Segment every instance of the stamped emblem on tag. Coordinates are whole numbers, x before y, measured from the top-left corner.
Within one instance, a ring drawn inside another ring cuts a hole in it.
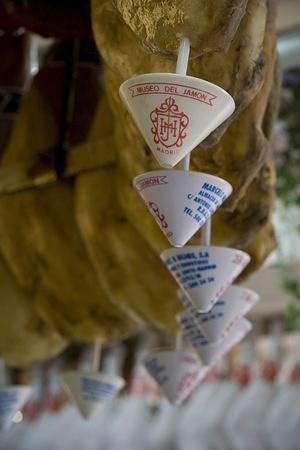
[[[150,118],[153,125],[151,131],[154,136],[154,142],[168,148],[173,147],[181,147],[186,135],[185,130],[189,123],[189,118],[184,112],[180,112],[175,100],[173,97],[168,97],[159,107],[154,109],[150,114]]]

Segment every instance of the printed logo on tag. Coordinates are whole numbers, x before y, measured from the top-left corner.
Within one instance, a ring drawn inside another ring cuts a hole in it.
[[[185,130],[189,123],[189,118],[184,112],[180,112],[177,104],[174,98],[170,96],[158,107],[153,110],[150,114],[150,118],[153,125],[151,131],[154,136],[154,142],[157,144],[161,144],[165,147],[181,147],[183,142],[187,135]]]

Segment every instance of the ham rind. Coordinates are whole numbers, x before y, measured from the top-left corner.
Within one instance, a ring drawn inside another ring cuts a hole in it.
[[[91,124],[101,91],[99,72],[99,65],[94,61],[77,61],[77,72],[72,120],[68,136],[71,147],[65,156],[60,146],[59,133],[63,117],[63,107],[65,71],[65,62],[61,56],[67,54],[58,50],[66,49],[63,43],[57,50],[54,64],[52,58],[47,59],[44,67],[35,78],[21,105],[10,139],[5,148],[0,169],[1,177],[0,188],[1,192],[0,201],[1,218],[0,225],[0,249],[6,263],[21,287],[29,292],[31,304],[36,312],[63,335],[70,339],[92,340],[97,337],[104,341],[121,338],[137,329],[139,323],[112,301],[112,296],[109,298],[93,266],[77,225],[75,213],[72,181],[58,181],[58,176],[54,162],[57,154],[64,156],[69,170],[69,162],[73,169],[81,160],[79,156],[91,154],[93,159],[95,144]],[[101,132],[106,131],[97,124],[98,135],[94,138],[101,139]],[[76,170],[85,170],[87,166],[83,165]],[[4,185],[5,173],[7,183]],[[12,188],[7,195],[8,187]]]
[[[54,327],[50,325],[39,316],[32,305],[30,293],[23,290],[18,284],[1,256],[0,258],[0,293],[1,297],[0,308],[0,352],[2,357],[6,360],[7,364],[17,367],[27,366],[40,360],[54,356],[65,348],[67,342]]]
[[[182,1],[180,0],[161,2],[154,0],[143,0],[131,1],[115,0],[115,4],[123,19],[135,34],[137,39],[154,52],[165,56],[176,55],[180,36],[184,35],[190,39],[192,57],[199,56],[214,52],[223,52],[227,50],[245,13],[248,0],[221,0],[217,1],[205,0]],[[97,0],[93,3],[95,8],[100,8],[104,1]]]

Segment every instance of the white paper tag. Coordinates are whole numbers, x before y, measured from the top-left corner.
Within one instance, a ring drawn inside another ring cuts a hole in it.
[[[173,246],[178,247],[183,246],[203,225],[228,197],[232,191],[231,185],[223,179],[202,173],[198,172],[172,170],[174,171],[160,170],[146,173],[138,176],[132,181],[135,188],[144,201],[149,211],[153,216],[162,231]]]
[[[32,391],[32,388],[28,386],[8,386],[6,387],[0,388],[0,428],[6,428],[10,425],[11,421],[18,410],[22,409],[25,404],[29,398]]]
[[[248,313],[253,306],[258,302],[259,298],[257,293],[249,289],[238,286],[229,286],[212,308],[210,312],[206,313],[200,313],[193,305],[187,296],[185,296],[183,292],[178,296],[183,305],[189,313],[194,319],[197,325],[210,342],[217,342],[223,339],[230,330],[233,327],[241,320],[244,315]]]
[[[232,327],[224,339],[220,342],[216,343],[212,343],[206,338],[193,319],[186,311],[178,316],[178,321],[180,324],[184,335],[190,342],[198,354],[204,365],[213,365],[227,353],[235,345],[242,340],[245,335],[252,329],[251,323],[245,319],[241,319],[236,326]]]
[[[78,408],[83,418],[87,419],[91,417],[95,412],[100,407],[106,402],[114,398],[118,394],[119,390],[123,387],[125,382],[122,378],[110,374],[100,373],[95,373],[87,374],[75,371],[71,371],[63,374],[62,377],[64,387]]]
[[[202,312],[208,312],[250,261],[250,258],[248,254],[239,250],[224,247],[204,246],[188,246],[178,249],[168,249],[162,252],[161,257],[167,267],[181,288],[189,298],[193,304],[195,308]]]
[[[168,73],[157,74],[153,73],[138,76],[124,82],[120,88],[120,95],[136,124],[160,165],[167,168],[174,166],[232,114],[235,108],[234,100],[228,93],[221,88],[209,82],[194,77]]]
[[[209,368],[203,366],[194,352],[170,350],[161,350],[159,351],[153,352],[145,359],[145,367],[150,375],[158,384],[161,388],[163,392],[170,402],[178,405],[184,401],[198,385],[208,372]]]

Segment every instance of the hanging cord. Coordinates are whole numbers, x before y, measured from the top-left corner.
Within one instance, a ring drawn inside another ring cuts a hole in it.
[[[186,75],[188,65],[190,49],[190,42],[188,38],[184,37],[181,41],[178,53],[176,68],[176,74]],[[201,245],[208,246],[210,245],[211,237],[211,217],[205,223],[202,228]],[[185,156],[179,164],[180,169],[187,171],[189,170],[190,160],[190,153],[186,156]]]
[[[181,41],[180,44],[177,61],[176,68],[176,74],[185,75],[186,75],[187,71],[190,49],[190,42],[188,38],[184,37]],[[190,158],[190,152],[189,154],[185,156],[179,164],[180,169],[183,170],[189,170]]]
[[[102,347],[101,342],[98,340],[96,340],[94,346],[93,352],[92,367],[92,372],[98,372],[99,370],[101,357]]]
[[[201,228],[201,245],[205,246],[209,246],[211,241],[211,217],[209,217],[205,223]]]
[[[179,351],[183,350],[183,336],[181,331],[177,332],[176,337],[175,344],[175,348],[178,352]]]

